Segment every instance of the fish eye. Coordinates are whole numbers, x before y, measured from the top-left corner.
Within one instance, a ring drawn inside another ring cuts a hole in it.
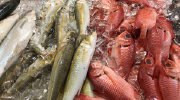
[[[151,63],[150,59],[147,59],[146,62],[147,64],[151,64]]]
[[[169,63],[164,64],[168,67],[171,67],[171,64]]]
[[[126,30],[123,28],[121,28],[120,31],[123,32]]]
[[[130,34],[128,32],[126,35],[126,38],[130,38]]]

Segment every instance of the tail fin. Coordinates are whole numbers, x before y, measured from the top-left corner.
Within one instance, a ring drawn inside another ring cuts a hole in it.
[[[157,62],[154,66],[153,78],[152,76],[153,79],[157,77],[159,74],[160,73],[164,76],[168,77],[168,76],[165,71],[163,66],[162,63],[158,63],[157,65]]]

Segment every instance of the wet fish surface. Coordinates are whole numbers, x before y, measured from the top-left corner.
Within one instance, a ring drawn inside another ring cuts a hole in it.
[[[18,14],[14,14],[14,15],[8,17],[0,22],[0,44],[2,41],[7,35],[12,28],[15,24],[19,18],[19,15]]]
[[[1,65],[0,72],[0,77],[4,74],[9,67],[18,59],[22,52],[24,50],[28,43],[33,33],[33,32],[35,25],[36,16],[35,15],[35,11],[30,11],[27,15],[17,22],[15,26],[13,28],[9,33],[0,46],[0,67]]]
[[[78,92],[80,93],[83,83],[86,77],[90,62],[92,58],[95,48],[97,35],[95,31],[91,33],[92,34],[88,36],[84,39],[83,40],[80,45],[77,49],[74,56],[70,69],[66,82],[64,93],[62,100],[73,100],[73,99]]]

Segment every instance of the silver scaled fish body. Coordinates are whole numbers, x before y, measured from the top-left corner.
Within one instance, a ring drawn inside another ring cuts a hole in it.
[[[86,31],[88,24],[89,26],[90,20],[90,15],[89,8],[85,0],[77,0],[75,8],[75,17],[76,15],[77,24],[79,31],[79,36],[77,40],[76,47],[80,44],[81,40],[86,36],[87,36]]]
[[[69,20],[69,13],[68,9],[67,9],[63,7],[62,9],[58,11],[55,23],[55,36],[58,42],[57,44],[58,48],[59,49],[60,49],[61,43],[62,42],[64,38],[67,33],[67,29],[66,28],[68,24]]]
[[[32,12],[27,13],[27,15],[23,17],[23,18],[19,20],[9,33],[0,46],[0,77],[5,73],[14,62],[18,59],[22,52],[25,48],[27,45],[29,41],[32,36],[35,25],[36,16],[35,15],[35,11],[30,11]]]
[[[19,15],[17,14],[13,14],[15,15],[12,15],[1,21],[0,22],[0,44],[2,41],[7,35],[15,24],[19,18]]]
[[[61,46],[60,50],[57,50],[58,52],[55,58],[55,59],[51,73],[51,75],[48,91],[48,99],[46,100],[56,100],[56,98],[57,98],[60,91],[64,89],[66,78],[68,74],[69,69],[71,65],[71,61],[72,61],[75,49],[75,45],[74,47],[76,37],[77,37],[75,33],[73,32],[69,32],[64,38],[61,44]]]
[[[56,50],[56,46],[51,47],[53,48],[50,47],[45,50],[51,50],[48,55],[42,56],[37,59],[36,60],[35,62],[28,67],[26,71],[25,71],[21,74],[13,85],[12,87],[7,90],[7,93],[13,94],[17,91],[21,91],[26,87],[33,82],[39,77],[41,76],[44,71],[48,68],[48,66],[53,64],[54,60],[54,53]],[[53,49],[54,47],[54,51]]]
[[[80,44],[80,45],[77,49],[72,62],[68,76],[66,82],[66,84],[63,97],[62,100],[73,100],[75,96],[78,92],[80,93],[83,83],[86,77],[90,62],[94,53],[96,42],[97,36],[96,32],[92,32],[91,35],[88,36],[84,39],[82,41]]]
[[[90,97],[94,97],[94,94],[92,90],[93,89],[92,84],[91,84],[89,79],[87,78],[89,77],[87,77],[83,85],[81,92],[85,95],[89,96]]]
[[[44,12],[41,17],[42,18],[41,22],[41,26],[40,33],[38,33],[34,34],[30,42],[30,44],[33,48],[36,53],[39,54],[45,55],[43,51],[45,50],[44,45],[43,45],[46,39],[48,34],[50,33],[55,21],[56,16],[57,12],[61,9],[66,1],[67,0],[49,0],[47,3],[46,7],[44,8],[43,9]]]

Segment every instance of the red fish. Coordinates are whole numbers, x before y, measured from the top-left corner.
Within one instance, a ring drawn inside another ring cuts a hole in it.
[[[175,35],[173,29],[172,23],[165,18],[166,17],[161,17],[159,16],[157,20],[157,21],[156,25],[160,28],[164,30],[164,32],[169,33],[170,33],[172,38],[175,38]]]
[[[178,65],[180,66],[180,46],[179,45],[172,42],[170,49],[170,57],[172,60],[173,61]]]
[[[123,20],[123,21],[120,25],[116,30],[116,32],[122,33],[123,32],[126,30],[131,33],[132,36],[134,37],[138,37],[140,33],[141,32],[137,29],[134,29],[135,18],[129,17],[128,18]]]
[[[144,47],[146,50],[147,46],[146,41],[146,36],[147,30],[149,30],[153,27],[155,26],[156,22],[157,14],[156,12],[153,8],[145,7],[141,9],[140,9],[136,15],[135,18],[135,23],[134,28],[136,29],[140,28],[141,32],[140,31],[140,35],[138,39],[138,43]]]
[[[129,4],[133,3],[142,4],[146,6],[151,7],[151,5],[146,1],[148,0],[117,0],[120,1],[125,1],[127,3],[131,3]]]
[[[154,26],[151,30],[150,29],[147,36],[148,44],[148,54],[151,54],[155,60],[154,67],[155,67],[154,70],[153,77],[154,79],[157,75],[158,77],[159,72],[161,72],[161,74],[166,76],[165,70],[163,68],[162,62],[167,61],[165,60],[169,57],[169,53],[171,42],[171,34],[169,33],[165,33],[163,29],[162,31],[159,27]]]
[[[122,78],[115,73],[111,68],[107,67],[102,64],[98,62],[95,62],[91,64],[92,68],[90,72],[89,73],[89,78],[93,86],[99,93],[103,94],[103,95],[111,100],[136,100],[135,95],[135,93],[133,87]]]
[[[107,99],[99,98],[93,98],[83,94],[79,94],[81,95],[77,95],[74,100],[105,100]]]
[[[110,10],[109,14],[110,12],[110,14],[107,19],[107,25],[108,23],[106,30],[108,32],[112,32],[116,29],[117,29],[121,22],[124,17],[124,11],[120,3],[114,3],[110,8],[109,12]]]
[[[128,31],[125,31],[122,33],[117,37],[116,36],[115,43],[112,47],[111,57],[115,59],[117,66],[114,70],[121,76],[125,78],[127,78],[131,70],[131,68],[133,64],[135,57],[135,46],[134,41],[131,35]]]
[[[152,77],[154,69],[153,65],[154,63],[154,61],[152,57],[148,56],[146,56],[146,57],[141,63],[138,75],[138,81],[142,90],[144,91],[145,96],[147,100],[162,100],[162,99],[159,88],[158,80],[156,77],[153,81]]]
[[[180,83],[179,81],[180,77],[179,73],[180,75],[179,71],[180,73],[180,68],[172,61],[171,60],[167,60],[165,63],[165,67],[164,65],[166,71],[169,76],[170,77],[167,77],[163,76],[160,72],[159,79],[159,83],[160,89],[163,99],[164,100],[180,100]]]

